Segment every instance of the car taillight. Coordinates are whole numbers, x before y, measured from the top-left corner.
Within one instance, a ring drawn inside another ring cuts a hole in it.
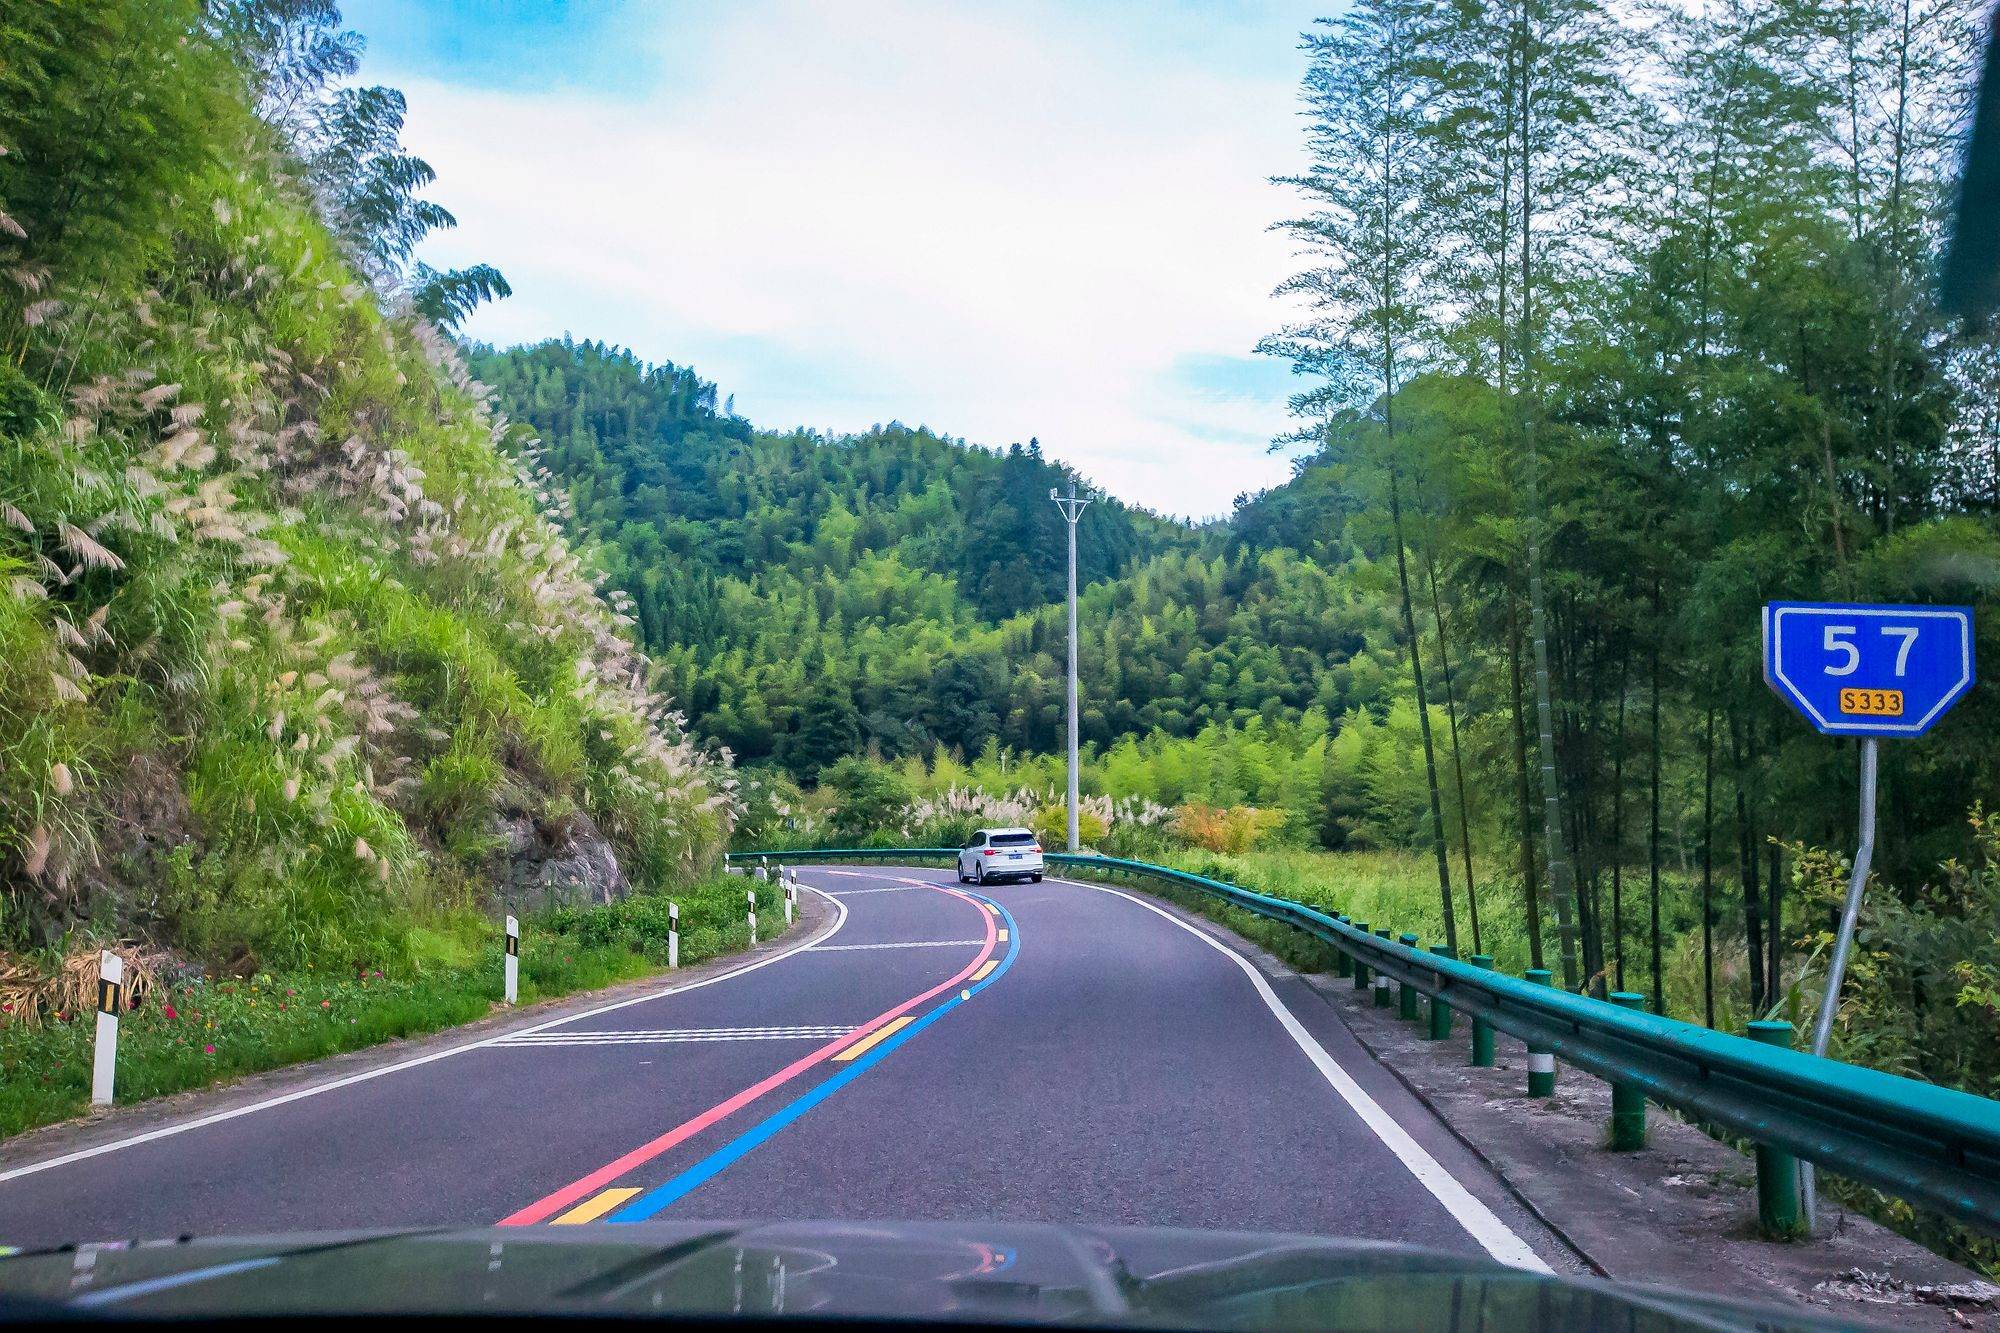
[[[988,856],[996,855],[996,849],[991,848],[983,849],[982,854]]]
[[[1039,845],[1035,845],[1030,850],[1037,854],[1043,854],[1043,848]]]

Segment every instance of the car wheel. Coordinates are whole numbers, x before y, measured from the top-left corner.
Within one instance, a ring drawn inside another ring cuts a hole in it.
[[[976,885],[981,886],[985,886],[986,880],[983,864],[975,862],[974,867],[974,873],[972,882]]]
[[[1044,876],[1039,872],[1034,872],[1029,877],[1030,882],[1036,883],[1040,883]]]

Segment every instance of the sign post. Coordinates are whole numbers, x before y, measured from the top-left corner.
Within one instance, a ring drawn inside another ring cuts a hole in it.
[[[122,957],[108,950],[100,952],[100,965],[92,1085],[92,1105],[111,1105],[114,1100],[116,1053],[120,1015],[126,1007]]]
[[[1874,849],[1879,738],[1924,735],[1974,682],[1972,611],[1969,607],[1772,602],[1763,611],[1764,676],[1769,687],[1824,734],[1861,738],[1858,844],[1828,971],[1825,993],[1815,1019],[1811,1053],[1823,1056],[1827,1050]],[[1801,1161],[1799,1169],[1807,1235],[1816,1224],[1814,1165]]]
[[[519,941],[519,925],[516,917],[510,914],[505,919],[504,961],[503,965],[504,1001],[509,1006],[516,1004],[518,995]]]

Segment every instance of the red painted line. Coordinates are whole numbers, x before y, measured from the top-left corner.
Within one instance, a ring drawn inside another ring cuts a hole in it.
[[[961,984],[993,955],[998,940],[994,916],[973,898],[945,885],[928,885],[978,907],[986,928],[982,951],[956,975],[882,1013],[862,1025],[602,1167],[499,1220],[498,1226],[529,1225],[540,1222],[591,1194],[812,1068],[896,1017]]]

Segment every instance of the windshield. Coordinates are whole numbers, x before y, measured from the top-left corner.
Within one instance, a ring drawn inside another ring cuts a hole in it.
[[[0,0],[0,1252],[0,1293],[113,1314],[508,1308],[1208,1324],[1647,1324],[1746,1300],[1770,1322],[2000,1320],[1999,704],[1984,682],[2000,566],[2000,84],[1981,88],[1992,17],[1984,0],[1247,0],[1234,4],[466,4],[456,0]]]

